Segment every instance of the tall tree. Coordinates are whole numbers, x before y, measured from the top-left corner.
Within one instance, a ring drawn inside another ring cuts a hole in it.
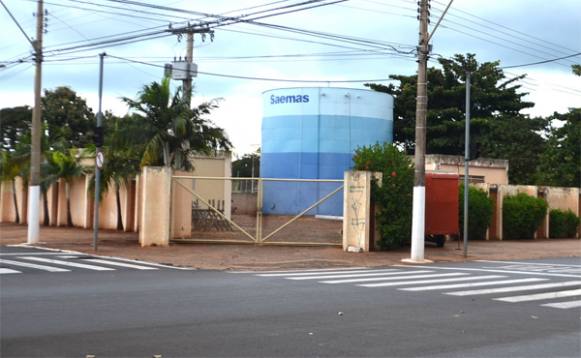
[[[20,106],[18,107],[4,108],[0,110],[0,149],[3,150],[14,151],[19,143],[21,142],[23,137],[29,135],[31,126],[32,110],[29,106]]]
[[[47,125],[46,134],[51,147],[44,150],[64,148],[66,149],[73,148],[82,148],[92,144],[93,129],[95,122],[95,115],[84,99],[78,96],[75,91],[68,87],[58,87],[53,90],[45,90],[42,100],[43,112],[43,119]]]
[[[179,169],[191,169],[190,155],[195,152],[209,153],[213,150],[230,149],[231,145],[223,129],[216,126],[209,120],[204,117],[217,107],[217,103],[214,101],[203,103],[197,107],[191,109],[183,96],[180,87],[172,97],[170,89],[170,83],[169,78],[165,78],[159,83],[155,82],[144,86],[136,99],[123,98],[135,115],[144,119],[151,131],[151,135],[147,142],[142,161],[142,165],[162,165]]]
[[[570,187],[581,187],[581,108],[571,108],[567,113],[563,114],[555,113],[550,118],[552,121],[552,125],[549,131],[546,148],[540,156],[540,161],[537,169],[536,178],[537,184],[542,185]]]
[[[533,179],[536,163],[544,142],[540,134],[546,127],[547,123],[539,118],[530,118],[520,112],[525,109],[535,105],[522,99],[527,94],[519,91],[521,87],[518,82],[526,75],[508,79],[497,62],[478,63],[473,53],[465,55],[456,55],[451,59],[438,59],[440,68],[428,68],[428,83],[427,153],[457,155],[464,155],[465,99],[465,89],[466,71],[471,71],[471,113],[472,117],[471,134],[471,156],[475,158],[480,156],[509,159],[510,179],[512,183],[530,183]],[[398,85],[366,84],[372,89],[393,95],[395,100],[394,119],[394,141],[409,154],[414,152],[415,129],[416,76],[391,75],[390,78],[400,81]]]

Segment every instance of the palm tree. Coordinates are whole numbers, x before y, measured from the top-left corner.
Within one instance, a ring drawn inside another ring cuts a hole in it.
[[[70,187],[74,178],[81,176],[86,172],[85,168],[79,164],[78,158],[74,155],[73,151],[59,152],[61,151],[55,151],[53,152],[47,152],[46,154],[48,174],[45,179],[46,183],[50,185],[61,178],[64,182],[65,186],[65,193],[67,209],[67,226],[73,226],[70,205]],[[45,206],[47,206],[46,193],[45,195]]]
[[[2,150],[0,153],[0,181],[10,181],[12,186],[12,191],[13,203],[15,211],[15,222],[20,223],[21,221],[17,197],[16,182],[16,178],[20,176],[23,179],[26,187],[28,175],[27,177],[28,162],[27,157],[23,155],[19,155],[18,153]]]
[[[123,98],[131,110],[135,111],[135,115],[142,118],[147,125],[149,136],[143,155],[141,165],[161,165],[178,169],[191,169],[191,163],[189,159],[191,154],[197,152],[208,153],[214,150],[223,149],[227,150],[231,148],[231,144],[222,128],[217,127],[210,121],[203,117],[217,107],[217,101],[203,103],[195,108],[190,108],[188,103],[182,95],[181,88],[178,88],[175,94],[171,95],[169,78],[164,78],[160,83],[154,82],[143,87],[136,100]]]
[[[123,230],[124,226],[121,207],[120,189],[123,187],[129,188],[130,181],[140,172],[140,162],[144,152],[145,144],[149,138],[150,131],[147,130],[147,124],[143,118],[135,116],[126,116],[122,118],[116,117],[109,113],[105,115],[106,138],[105,136],[104,156],[106,159],[101,174],[101,183],[100,187],[99,198],[102,198],[103,193],[109,190],[112,183],[114,188],[117,208],[117,230]],[[94,180],[91,179],[89,189],[94,196]]]

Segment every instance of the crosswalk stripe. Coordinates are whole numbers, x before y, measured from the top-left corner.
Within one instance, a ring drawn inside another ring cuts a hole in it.
[[[0,274],[9,274],[22,273],[19,271],[6,268],[0,268]]]
[[[23,267],[31,268],[50,272],[68,272],[71,271],[63,268],[36,264],[17,261],[10,260],[0,259],[0,264],[4,264]]]
[[[541,306],[563,309],[577,308],[581,307],[581,300],[575,300],[577,301],[572,301],[558,302],[554,303],[542,304]]]
[[[320,272],[332,271],[353,270],[369,270],[369,267],[336,267],[334,268],[308,269],[303,269],[281,270],[255,271],[228,271],[228,273],[235,274],[246,274],[250,273],[255,274],[265,274],[288,273],[300,273],[315,272],[313,273]]]
[[[430,286],[413,287],[405,288],[401,288],[398,290],[409,291],[426,291],[430,290],[451,289],[469,287],[490,286],[504,284],[523,283],[532,282],[547,281],[547,279],[539,278],[529,278],[525,279],[521,279],[505,280],[486,282],[475,282],[459,284],[436,285]]]
[[[36,261],[50,263],[65,266],[75,267],[98,271],[114,271],[115,269],[99,266],[84,264],[74,262],[70,262],[61,260],[57,260],[38,257],[29,257],[23,256],[25,257],[18,257],[21,259]]]
[[[387,272],[400,271],[397,269],[384,269],[380,270],[374,270],[342,271],[337,271],[337,270],[330,272],[311,272],[289,273],[279,273],[263,274],[259,274],[256,276],[265,277],[282,277],[305,276],[327,275],[342,274],[357,274],[370,273]]]
[[[496,293],[514,292],[521,291],[542,289],[549,288],[561,287],[574,286],[581,284],[581,281],[568,281],[564,282],[552,283],[534,285],[516,286],[488,289],[462,291],[448,292],[445,294],[457,296],[480,295]]]
[[[385,287],[403,285],[421,284],[428,283],[433,283],[454,282],[475,280],[479,280],[497,278],[505,277],[506,276],[492,275],[486,276],[476,276],[455,278],[451,278],[431,280],[419,280],[407,281],[391,282],[383,283],[361,284],[357,286],[372,288],[377,287]]]
[[[535,294],[515,296],[498,298],[494,298],[494,300],[513,303],[520,302],[526,302],[530,301],[551,299],[558,298],[570,297],[575,296],[581,296],[581,289],[576,289],[574,290],[559,291],[553,292],[548,292]]]
[[[418,270],[418,271],[387,273],[384,274],[380,277],[372,277],[370,278],[364,277],[348,279],[332,280],[328,280],[320,281],[321,283],[330,284],[356,283],[361,282],[383,281],[396,280],[400,280],[420,278],[437,277],[458,276],[469,275],[465,273],[430,274],[423,274],[433,272],[426,270]]]
[[[83,261],[87,261],[90,262],[103,264],[108,265],[123,267],[132,268],[140,270],[158,270],[158,268],[125,263],[111,261],[99,259],[83,259]]]
[[[379,276],[383,277],[389,275],[404,274],[400,272],[377,272],[375,273],[356,274],[340,275],[331,275],[317,276],[295,277],[286,277],[286,279],[291,280],[322,280],[342,278],[344,279],[349,278],[356,278],[358,279],[368,277],[374,277]]]
[[[506,276],[492,275],[486,276],[473,276],[465,277],[445,278],[433,280],[424,280],[404,281],[392,282],[370,283],[363,284],[356,286],[367,287],[386,287],[393,286],[416,285],[420,285],[426,283],[431,283],[454,282],[466,281],[481,280],[487,280],[493,278],[500,278]]]

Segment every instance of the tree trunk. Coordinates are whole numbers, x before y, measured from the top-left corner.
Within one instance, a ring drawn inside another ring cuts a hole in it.
[[[50,224],[49,212],[48,201],[48,197],[47,193],[48,189],[45,191],[43,191],[43,202],[44,216],[43,225],[45,226],[49,226]]]
[[[124,229],[122,217],[121,203],[120,196],[120,191],[119,184],[115,183],[116,204],[117,206],[117,230],[122,231]]]
[[[65,181],[65,194],[66,198],[67,214],[67,226],[69,227],[73,226],[72,219],[70,204],[70,186],[68,182],[69,181]]]
[[[167,143],[167,142],[163,144],[163,152],[164,166],[169,167],[171,166],[170,160],[169,143]]]
[[[20,222],[20,217],[16,190],[15,179],[13,179],[11,180],[12,184],[13,200],[14,204],[15,214],[15,221],[18,225]]]

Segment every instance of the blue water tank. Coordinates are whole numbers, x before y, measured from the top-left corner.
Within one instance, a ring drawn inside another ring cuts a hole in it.
[[[270,90],[263,93],[263,109],[261,159],[260,175],[265,178],[343,179],[344,172],[353,167],[352,156],[357,147],[393,141],[393,97],[384,93],[358,89],[318,87],[303,87]],[[274,182],[264,181],[263,209],[266,214],[290,215],[299,213],[340,185],[335,183],[310,183]],[[343,208],[343,196],[341,191],[321,205],[309,212],[308,215],[319,215],[342,216]]]

